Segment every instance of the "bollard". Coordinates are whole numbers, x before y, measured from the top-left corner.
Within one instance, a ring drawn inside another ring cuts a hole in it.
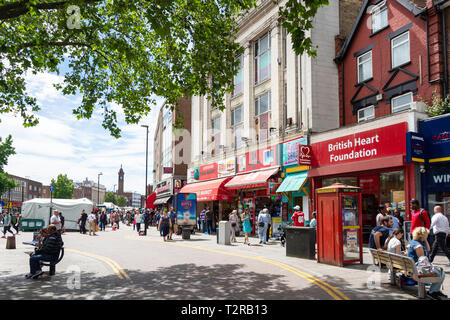
[[[16,244],[15,237],[13,236],[8,236],[7,239],[6,245],[6,249],[16,249]]]

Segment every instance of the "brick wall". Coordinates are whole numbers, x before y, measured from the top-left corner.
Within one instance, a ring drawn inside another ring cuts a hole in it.
[[[447,7],[445,10],[446,27],[447,45],[447,73],[448,77],[447,82],[450,87],[450,69],[449,71],[450,65],[450,7]],[[448,88],[449,92],[448,92],[450,95],[450,88]]]

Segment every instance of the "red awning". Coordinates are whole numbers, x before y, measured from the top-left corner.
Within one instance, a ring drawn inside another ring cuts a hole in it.
[[[267,170],[258,171],[250,173],[239,175],[232,178],[229,182],[225,184],[225,188],[230,189],[243,189],[263,187],[267,187],[267,181],[270,177],[278,172],[279,168],[278,167]]]
[[[404,166],[405,164],[403,155],[395,155],[381,158],[365,160],[357,161],[334,165],[326,166],[319,167],[308,170],[308,177],[314,177],[347,173],[353,172],[364,171]]]
[[[197,201],[217,201],[215,200],[224,201],[233,201],[233,194],[232,194],[224,188],[224,184],[228,182],[232,177],[228,177],[224,178],[206,181],[189,184],[185,185],[180,191],[180,193],[196,193],[197,197]]]
[[[147,206],[146,207],[150,209],[153,209],[157,206],[154,206],[154,202],[156,199],[156,192],[155,192],[151,194],[147,197],[147,203],[146,201]]]

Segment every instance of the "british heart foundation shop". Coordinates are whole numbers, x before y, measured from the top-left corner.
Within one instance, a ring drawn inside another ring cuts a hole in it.
[[[409,221],[409,204],[406,200],[414,198],[415,190],[415,173],[414,164],[404,162],[406,151],[405,137],[407,130],[407,122],[356,133],[316,143],[312,143],[313,159],[312,169],[308,171],[308,175],[311,179],[311,187],[315,195],[315,190],[337,183],[361,187],[362,221],[363,242],[368,243],[371,229],[376,226],[376,218],[378,206],[388,204],[393,210],[398,208],[405,221]],[[317,207],[316,199],[313,200],[314,207]]]

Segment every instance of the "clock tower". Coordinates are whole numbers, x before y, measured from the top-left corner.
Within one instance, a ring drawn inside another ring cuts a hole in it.
[[[117,193],[118,195],[122,195],[124,192],[124,172],[121,164],[121,167],[118,173],[118,189]]]

